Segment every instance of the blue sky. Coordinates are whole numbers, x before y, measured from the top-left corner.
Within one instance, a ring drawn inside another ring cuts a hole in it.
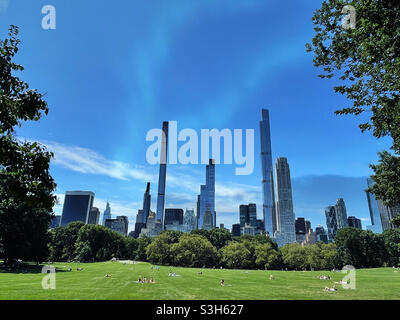
[[[253,174],[246,176],[235,176],[235,165],[218,165],[216,169],[216,200],[217,222],[230,226],[238,221],[238,206],[243,203],[256,202],[261,219],[261,173],[259,151],[259,125],[262,107],[270,110],[273,158],[287,157],[291,168],[295,215],[310,219],[314,227],[325,223],[324,208],[334,203],[339,196],[344,198],[350,215],[362,218],[364,228],[370,221],[365,193],[366,177],[372,173],[367,164],[377,162],[377,152],[388,148],[388,141],[374,139],[370,133],[361,133],[357,126],[361,118],[334,116],[334,110],[350,105],[343,97],[332,92],[337,79],[323,80],[317,77],[320,71],[313,67],[311,54],[305,52],[305,45],[313,36],[312,15],[322,2],[318,0],[266,1],[261,0],[179,1],[122,1],[0,0],[0,35],[3,39],[10,24],[19,25],[22,42],[17,62],[25,66],[22,78],[45,95],[51,112],[38,123],[28,123],[18,130],[18,137],[40,141],[56,154],[50,170],[58,185],[56,193],[61,197],[55,212],[60,213],[62,208],[62,196],[66,190],[90,190],[96,193],[95,205],[103,212],[106,200],[110,201],[113,215],[128,215],[132,230],[137,209],[141,207],[147,180],[152,182],[152,208],[155,212],[158,167],[146,164],[145,152],[150,143],[144,140],[149,129],[160,128],[163,120],[178,120],[178,129],[193,128],[198,132],[202,129],[255,129],[255,166]],[[168,165],[166,207],[195,208],[200,187],[205,181],[205,165],[178,165]],[[56,8],[57,30],[42,30],[42,7],[49,4]]]

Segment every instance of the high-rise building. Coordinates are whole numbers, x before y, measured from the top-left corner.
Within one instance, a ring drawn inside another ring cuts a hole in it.
[[[154,237],[161,233],[163,231],[163,227],[160,220],[156,219],[156,214],[153,212],[151,210],[146,224],[146,227],[141,229],[141,233],[140,233],[139,237],[147,236],[150,237]]]
[[[213,228],[214,226],[213,216],[210,209],[208,208],[207,208],[204,214],[203,219],[202,225],[202,229],[209,230]]]
[[[252,203],[251,202],[248,206],[249,218],[249,223],[251,227],[256,228],[257,228],[257,209],[256,204]]]
[[[296,242],[300,243],[304,243],[306,239],[306,223],[305,218],[300,217],[295,220],[295,236]]]
[[[349,216],[348,219],[348,226],[351,227],[359,229],[362,229],[362,225],[361,220],[353,216]]]
[[[232,227],[232,235],[238,237],[240,236],[241,231],[240,224],[233,224]]]
[[[65,226],[72,222],[80,221],[86,224],[88,223],[89,213],[93,205],[95,194],[89,191],[67,191],[65,195],[63,210],[61,221],[61,226]]]
[[[140,234],[142,229],[146,227],[145,219],[143,209],[139,209],[136,218],[135,226],[133,236],[134,238],[138,238]]]
[[[106,221],[105,226],[111,229],[112,230],[117,232],[125,236],[127,236],[128,232],[128,228],[129,224],[128,218],[125,216],[117,216],[116,219],[106,219]]]
[[[336,209],[337,221],[338,229],[348,227],[347,212],[345,204],[343,199],[341,198],[339,198],[336,203],[335,208]]]
[[[317,226],[315,231],[316,237],[316,241],[319,242],[323,242],[327,244],[328,242],[328,237],[323,226],[319,225],[318,228]]]
[[[89,213],[88,224],[92,224],[97,225],[99,224],[100,214],[100,210],[98,208],[94,207],[93,206]]]
[[[184,214],[183,209],[171,208],[167,208],[166,210],[165,208],[164,222],[164,226],[169,225],[167,224],[172,224],[176,223],[182,225],[183,223],[183,216]]]
[[[334,206],[328,206],[325,210],[326,220],[328,232],[328,238],[329,242],[333,242],[337,232],[340,229],[348,227],[347,210],[343,199],[339,198]]]
[[[112,219],[111,210],[109,202],[107,202],[105,212],[104,210],[103,216],[102,225],[105,226],[105,223],[106,219]]]
[[[50,225],[50,229],[58,228],[60,225],[61,219],[61,215],[54,215],[56,216],[52,217]]]
[[[240,205],[239,208],[239,216],[240,226],[242,229],[245,225],[245,224],[250,222],[249,213],[249,209],[248,205]]]
[[[273,175],[272,154],[271,141],[270,126],[269,111],[266,109],[262,109],[262,119],[260,122],[260,133],[261,153],[262,175],[262,183],[263,205],[263,216],[265,231],[271,236],[269,237],[274,237],[275,231],[277,231],[277,225],[275,209],[275,201],[274,188]]]
[[[338,229],[337,218],[336,210],[335,206],[329,206],[325,209],[326,221],[328,232],[328,241],[332,243],[336,235]]]
[[[306,237],[305,242],[306,244],[310,244],[311,245],[316,243],[317,242],[317,238],[316,234],[311,227],[307,229]]]
[[[277,228],[283,238],[283,243],[285,244],[292,243],[296,242],[295,217],[293,209],[292,188],[291,183],[290,168],[287,159],[283,157],[277,159],[276,164],[276,180],[277,202]]]
[[[168,132],[169,122],[167,121],[163,122],[162,133],[161,147],[160,158],[159,179],[158,186],[158,192],[157,205],[156,220],[159,220],[163,226],[164,220],[164,211],[165,199],[166,179],[167,159],[168,137]]]
[[[375,197],[375,195],[369,192],[366,192],[367,197],[370,216],[371,224],[370,226],[367,226],[367,230],[370,230],[375,233],[382,233],[383,231],[381,215],[380,207],[378,203],[378,201]],[[373,179],[368,178],[367,181],[368,187],[372,187],[374,183]]]
[[[252,236],[256,235],[256,228],[251,226],[249,223],[246,223],[244,227],[242,228],[241,229],[241,234],[246,235],[252,235]]]
[[[187,228],[188,232],[189,232],[196,229],[197,221],[195,213],[196,212],[192,209],[186,209],[183,220],[184,225],[188,227]]]
[[[209,163],[206,167],[206,184],[201,186],[200,191],[199,212],[198,227],[199,229],[203,228],[204,215],[207,209],[211,212],[212,218],[212,227],[213,229],[216,225],[215,199],[215,163],[214,159],[209,159]]]
[[[151,206],[151,201],[150,186],[150,182],[148,182],[146,188],[146,190],[144,194],[143,203],[143,209],[144,221],[142,222],[146,223],[150,212]]]

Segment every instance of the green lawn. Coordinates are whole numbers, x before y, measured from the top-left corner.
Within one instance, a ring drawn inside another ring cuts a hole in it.
[[[391,268],[370,269],[356,270],[356,290],[346,290],[337,284],[338,292],[324,292],[324,286],[333,286],[334,282],[342,280],[343,275],[326,271],[307,272],[295,271],[263,271],[249,270],[247,275],[244,270],[221,270],[180,268],[161,266],[159,270],[151,269],[151,265],[147,263],[125,264],[118,262],[104,262],[91,264],[61,263],[53,264],[62,271],[56,273],[56,290],[44,290],[41,285],[44,274],[39,273],[39,269],[32,268],[22,273],[15,273],[5,270],[0,270],[0,300],[11,299],[23,300],[38,299],[119,299],[149,299],[162,300],[175,299],[179,300],[190,299],[242,300],[266,299],[400,299],[400,272],[395,273]],[[135,283],[139,275],[149,278],[154,277],[156,284],[141,284]],[[319,275],[330,275],[332,280],[320,280]],[[180,277],[171,277],[167,275],[170,271],[175,272]],[[220,279],[225,279],[225,286],[220,286]],[[72,272],[64,271],[70,267],[74,268]],[[111,278],[105,278],[106,273],[111,274]],[[274,275],[274,280],[269,279],[270,274]],[[197,271],[202,271],[204,275],[198,275]],[[84,269],[77,272],[77,267]]]

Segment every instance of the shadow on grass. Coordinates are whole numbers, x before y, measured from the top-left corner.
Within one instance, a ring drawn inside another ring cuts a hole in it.
[[[0,265],[0,274],[37,274],[42,273],[42,268],[47,265],[45,264],[41,265],[31,264],[22,264],[17,267],[10,267],[2,265]],[[69,270],[62,269],[58,268],[56,268],[56,273],[63,272],[69,272]]]

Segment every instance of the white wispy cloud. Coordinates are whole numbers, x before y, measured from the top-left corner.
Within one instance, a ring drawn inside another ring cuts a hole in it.
[[[55,155],[53,162],[56,165],[78,172],[86,174],[94,174],[107,176],[121,180],[129,180],[148,181],[155,182],[157,177],[139,166],[129,164],[119,161],[106,159],[104,156],[90,149],[76,146],[71,146],[55,142],[45,141],[39,141],[44,145]]]

